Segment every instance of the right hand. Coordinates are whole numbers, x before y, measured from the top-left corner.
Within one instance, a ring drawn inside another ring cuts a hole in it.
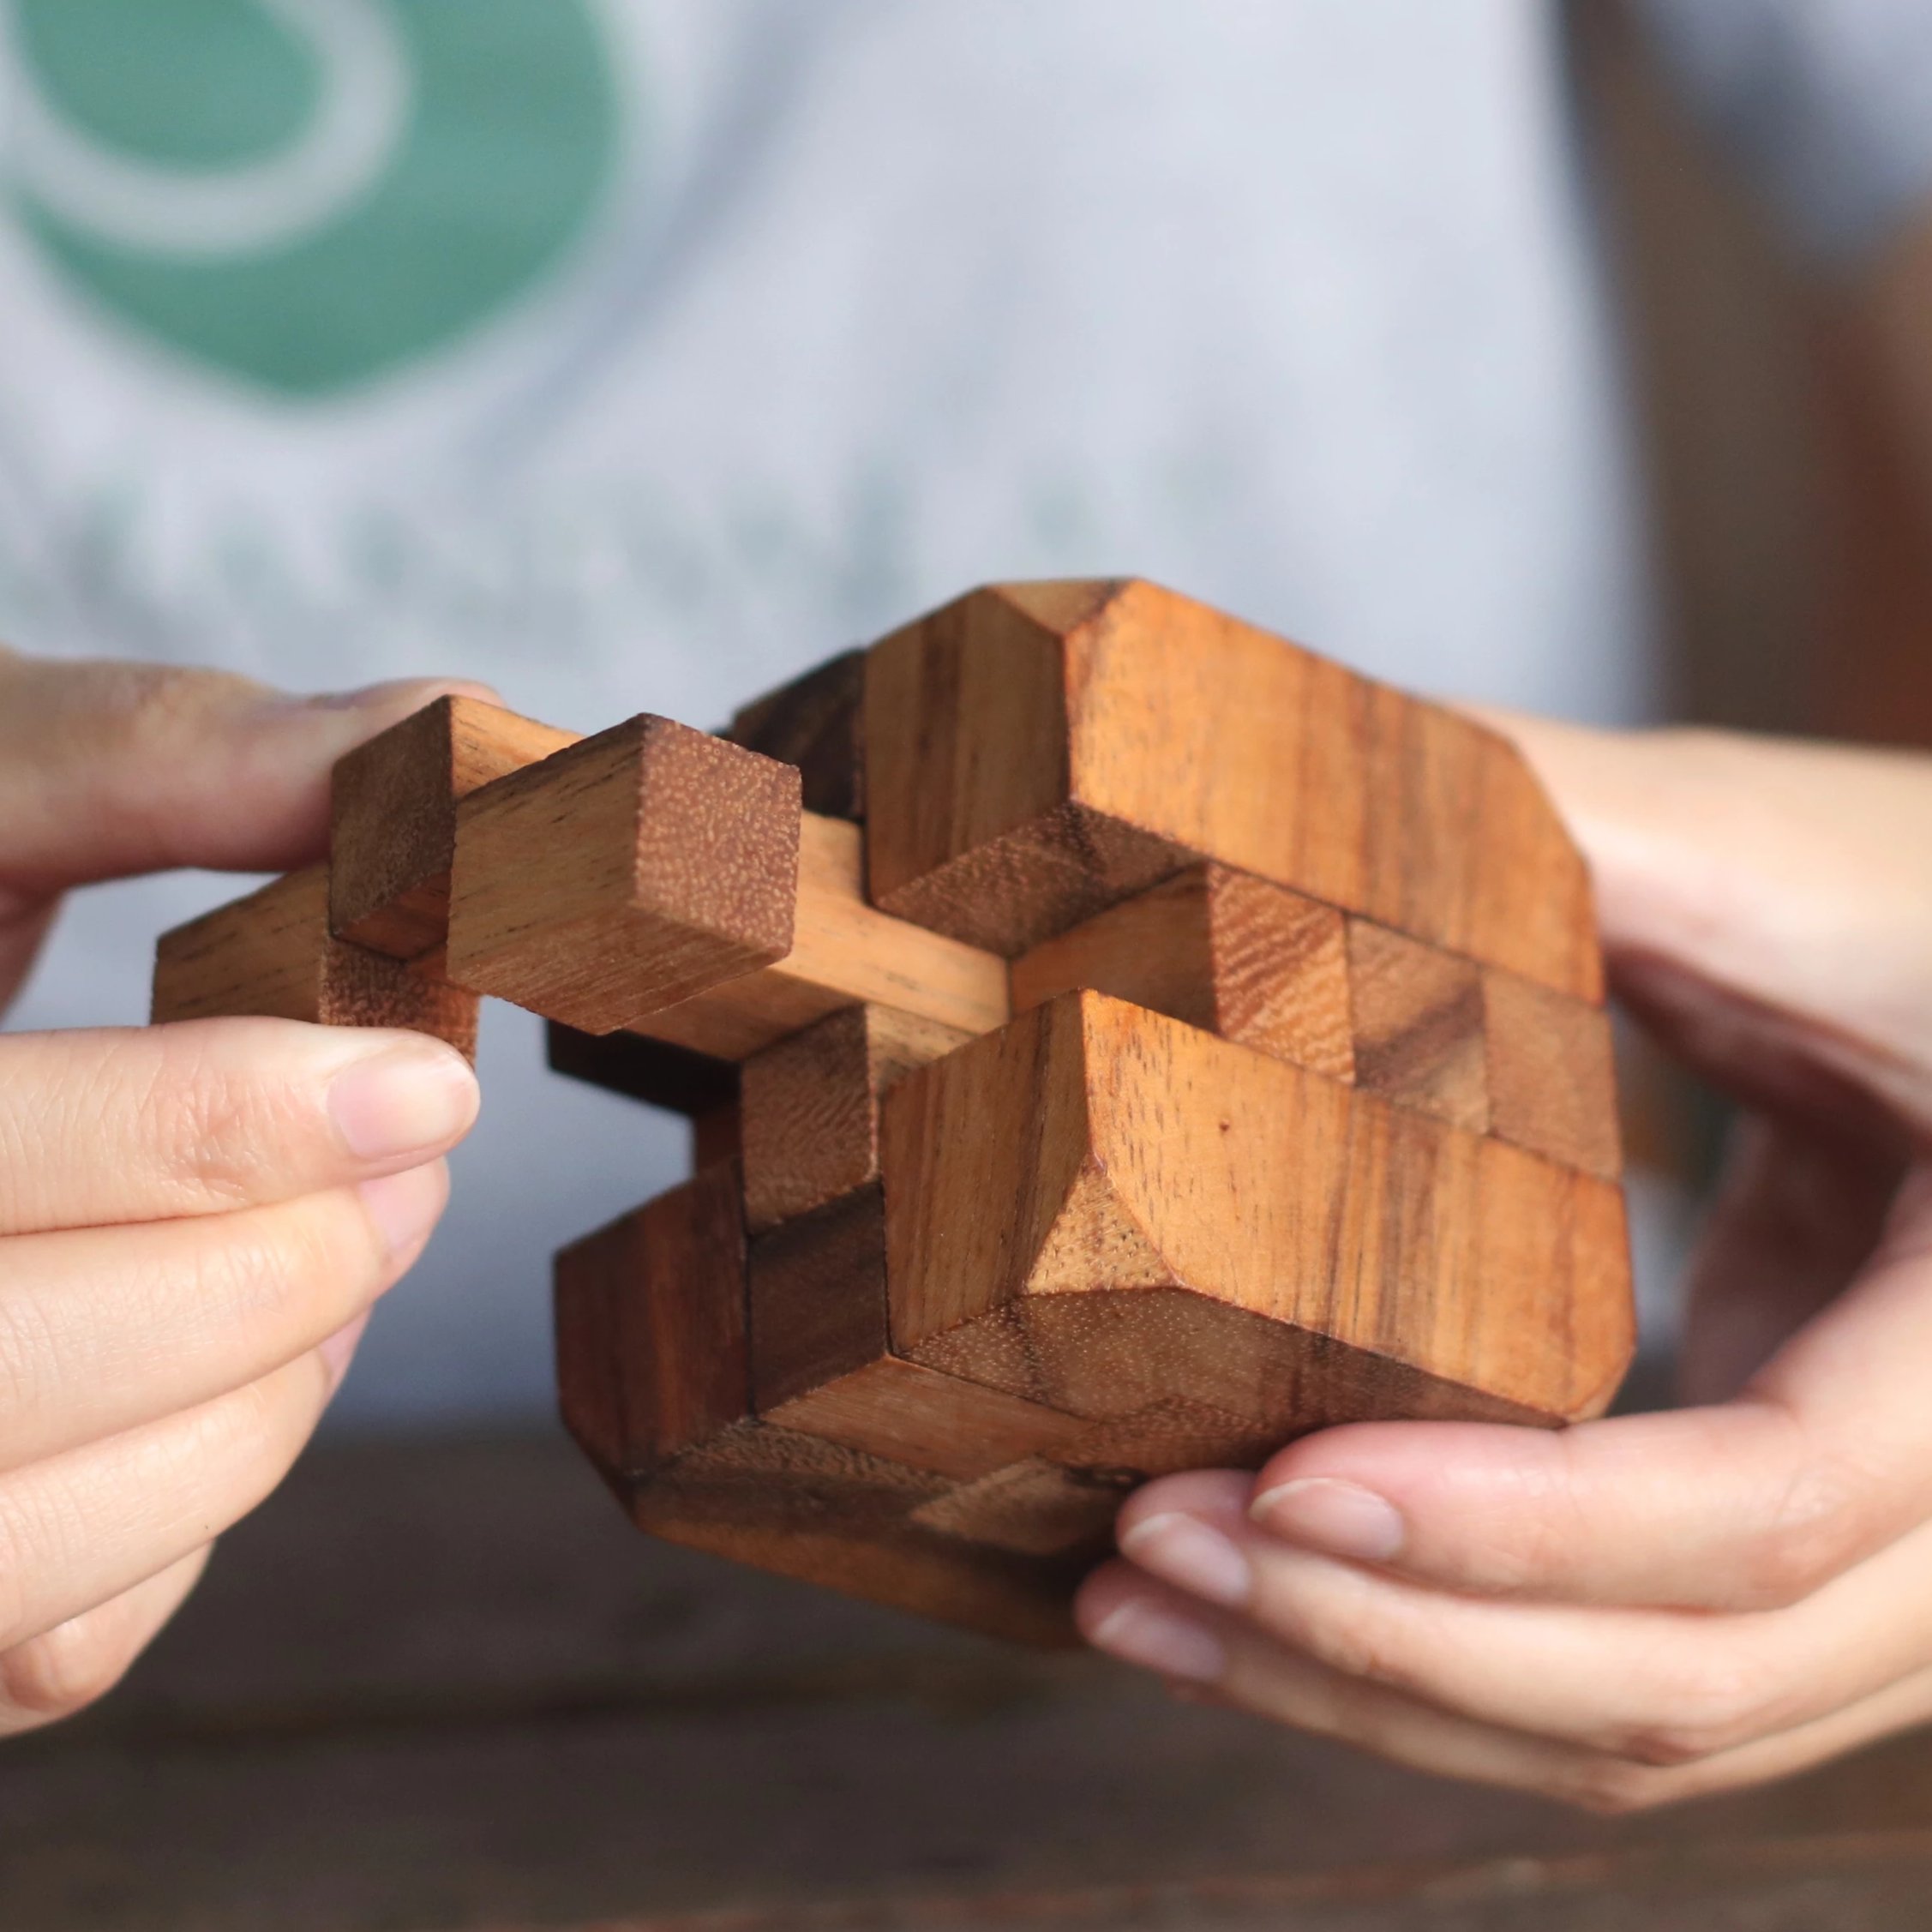
[[[479,1105],[474,1075],[452,1048],[420,1035],[235,1018],[149,1028],[0,1036],[0,1735],[74,1713],[112,1684],[194,1587],[214,1537],[263,1500],[289,1469],[345,1370],[370,1305],[419,1256],[447,1197],[442,1155],[468,1131]],[[270,871],[313,862],[325,849],[328,770],[339,754],[453,687],[417,681],[339,699],[298,701],[217,674],[36,662],[0,650],[0,1005],[17,989],[67,886],[183,865]]]

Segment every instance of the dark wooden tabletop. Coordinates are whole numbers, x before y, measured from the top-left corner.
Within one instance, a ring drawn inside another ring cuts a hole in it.
[[[1359,1755],[1218,1713],[1180,1707],[1099,1659],[1012,1653],[637,1538],[560,1438],[325,1447],[226,1545],[198,1597],[119,1694],[81,1721],[0,1749],[0,1925],[9,1932],[466,1932],[531,1927],[1291,1927],[1311,1932],[1883,1931],[1932,1927],[1932,1738],[1896,1743],[1804,1780],[1740,1798],[1615,1823],[1389,1770]]]

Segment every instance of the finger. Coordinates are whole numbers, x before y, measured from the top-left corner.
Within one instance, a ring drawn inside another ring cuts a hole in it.
[[[16,1237],[0,1253],[0,1470],[16,1468],[197,1405],[245,1385],[326,1342],[398,1279],[418,1256],[447,1199],[447,1170],[440,1161],[365,1184],[263,1208],[149,1226]]]
[[[1121,1548],[1137,1567],[1209,1605],[1236,1611],[1263,1635],[1336,1670],[1470,1719],[1651,1763],[1690,1762],[1817,1719],[1932,1665],[1932,1635],[1916,1611],[1932,1590],[1932,1528],[1922,1527],[1791,1609],[1728,1617],[1653,1611],[1586,1608],[1468,1598],[1291,1548],[1252,1530],[1241,1509],[1237,1481],[1200,1479],[1191,1512],[1134,1515],[1122,1524]]]
[[[1688,1269],[1686,1327],[1679,1362],[1680,1390],[1687,1402],[1720,1402],[1736,1395],[1781,1345],[1839,1294],[1877,1246],[1901,1178],[1895,1164],[1773,1120],[1754,1118],[1739,1125],[1722,1184]]]
[[[0,1736],[17,1734],[78,1713],[111,1690],[190,1594],[206,1567],[213,1545],[204,1545],[118,1596],[74,1617],[0,1655]]]
[[[305,1443],[335,1386],[333,1372],[313,1351],[254,1383],[190,1410],[0,1478],[0,1653],[9,1651],[179,1562],[251,1511],[277,1486]]]
[[[223,1019],[148,1029],[27,1034],[0,1038],[0,1235],[213,1214],[294,1197],[417,1165],[451,1147],[472,1125],[480,1101],[475,1076],[459,1054],[442,1042],[408,1031],[319,1027],[273,1019]]]
[[[1932,1672],[1923,1673],[1828,1717],[1747,1746],[1681,1765],[1656,1766],[1506,1730],[1439,1710],[1376,1683],[1336,1672],[1227,1616],[1202,1613],[1119,1563],[1106,1565],[1083,1585],[1075,1611],[1087,1640],[1116,1659],[1161,1675],[1191,1699],[1210,1701],[1349,1744],[1425,1773],[1532,1792],[1600,1813],[1628,1813],[1785,1777],[1932,1716]]]
[[[449,680],[406,680],[338,698],[296,699],[227,674],[147,665],[56,663],[0,653],[0,874],[13,898],[0,917],[23,918],[69,885],[186,866],[231,870],[282,870],[314,861],[326,851],[330,769],[339,756],[447,692],[494,696],[485,687]]]
[[[1920,1174],[1905,1185],[1882,1245],[1851,1290],[1776,1355],[1739,1399],[1720,1407],[1607,1419],[1555,1434],[1479,1424],[1359,1425],[1328,1431],[1289,1447],[1263,1470],[1252,1509],[1258,1523],[1292,1543],[1472,1593],[1663,1607],[1751,1609],[1793,1603],[1932,1515],[1932,1407],[1923,1400],[1923,1364],[1932,1354],[1932,1180]],[[1136,1500],[1143,1509],[1161,1508],[1157,1484]]]
[[[1603,732],[1498,712],[1488,720],[1519,744],[1586,852],[1612,980],[1689,1059],[1722,1083],[1766,1105],[1836,1106],[1817,1071],[1873,1095],[1923,1131],[1932,1130],[1932,1030],[1926,1028],[1923,961],[1932,955],[1932,759],[1880,751],[1701,731]]]

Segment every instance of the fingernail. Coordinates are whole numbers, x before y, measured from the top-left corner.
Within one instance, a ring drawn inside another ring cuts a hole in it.
[[[1205,1683],[1218,1681],[1227,1671],[1226,1648],[1212,1633],[1196,1621],[1144,1602],[1130,1601],[1117,1607],[1095,1628],[1091,1639],[1095,1646],[1117,1659],[1184,1682]]]
[[[1230,1539],[1196,1518],[1177,1512],[1157,1514],[1137,1522],[1119,1539],[1122,1551],[1147,1571],[1207,1601],[1229,1607],[1240,1607],[1248,1601],[1252,1587],[1251,1570],[1245,1555]]]
[[[1364,1562],[1385,1562],[1399,1553],[1406,1539],[1406,1527],[1401,1514],[1386,1498],[1365,1487],[1341,1479],[1310,1478],[1291,1480],[1260,1493],[1251,1505],[1251,1516],[1271,1533],[1329,1554]]]
[[[348,1371],[369,1318],[369,1311],[365,1311],[323,1341],[317,1348],[329,1377],[329,1392],[331,1396],[340,1385]]]
[[[425,1041],[422,1045],[394,1048],[354,1064],[336,1076],[329,1089],[327,1107],[350,1152],[363,1160],[381,1161],[439,1151],[456,1140],[475,1119],[479,1097],[475,1077],[459,1054],[439,1043]]]
[[[447,1174],[441,1162],[435,1162],[363,1183],[357,1191],[391,1257],[411,1254],[423,1244],[434,1227],[447,1198]]]

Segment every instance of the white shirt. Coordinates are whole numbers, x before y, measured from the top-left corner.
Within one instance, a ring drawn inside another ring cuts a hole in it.
[[[706,725],[795,670],[981,580],[1024,575],[1149,574],[1403,684],[1611,721],[1647,705],[1645,603],[1602,291],[1566,118],[1553,12],[1514,0],[471,0],[459,11],[362,0],[257,0],[260,20],[206,45],[211,10],[147,0],[110,41],[60,0],[12,0],[7,198],[0,219],[0,629],[25,648],[217,663],[305,689],[432,671],[489,678],[518,709],[586,731],[648,709]],[[679,1178],[683,1126],[543,1074],[535,1023],[496,1008],[485,1025],[485,1121],[457,1160],[457,1201],[431,1255],[381,1313],[339,1407],[363,1420],[548,1408],[548,1251]],[[197,877],[101,890],[73,908],[15,1024],[137,1021],[154,933],[240,886]]]

